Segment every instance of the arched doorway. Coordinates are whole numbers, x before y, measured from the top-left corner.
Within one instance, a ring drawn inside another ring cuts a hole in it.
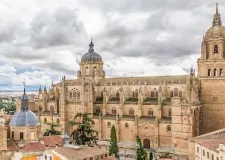
[[[150,140],[146,138],[146,139],[143,140],[143,144],[144,148],[150,149]]]

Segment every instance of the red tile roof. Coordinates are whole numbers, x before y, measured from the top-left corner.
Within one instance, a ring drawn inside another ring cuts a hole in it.
[[[44,145],[39,142],[31,142],[27,143],[22,149],[22,152],[38,152],[45,151],[46,148],[45,145]]]
[[[42,143],[43,142],[45,146],[54,147],[59,146],[63,146],[64,142],[62,137],[60,136],[45,136],[41,138]]]
[[[195,142],[203,146],[212,150],[217,151],[216,149],[219,148],[219,144],[225,144],[225,139],[198,139],[196,140],[195,141]]]
[[[59,147],[54,150],[54,152],[55,152],[62,156],[67,158],[69,160],[77,160],[84,159],[92,157],[101,156],[105,156],[106,153],[107,155],[107,151],[105,147],[90,147],[82,146],[82,147],[77,149],[64,147]],[[110,157],[109,160],[113,160],[113,157]]]
[[[19,149],[19,148],[13,141],[9,140],[7,142],[7,147],[8,151],[18,151]]]

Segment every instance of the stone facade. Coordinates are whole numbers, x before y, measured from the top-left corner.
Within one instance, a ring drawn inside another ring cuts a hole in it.
[[[39,109],[38,114],[40,118],[41,126],[41,132],[44,133],[49,126],[45,123],[51,122],[60,124],[59,130],[64,134],[66,133],[70,134],[73,128],[68,126],[68,122],[74,120],[74,116],[79,113],[90,113],[95,123],[94,129],[98,131],[99,140],[110,140],[111,125],[116,125],[117,137],[120,142],[135,142],[138,134],[141,138],[145,148],[165,148],[177,153],[188,153],[188,144],[187,139],[201,134],[201,105],[199,99],[199,95],[200,85],[199,81],[195,76],[193,68],[189,75],[177,76],[146,77],[114,78],[105,78],[105,73],[103,69],[103,62],[100,57],[99,59],[86,58],[80,62],[80,69],[77,79],[67,80],[64,76],[59,84],[52,84],[50,91],[39,89],[37,105]],[[94,51],[94,44],[91,42],[88,54],[91,55],[90,49]]]
[[[167,148],[166,150],[178,154],[187,154],[188,150],[188,139],[210,131],[225,127],[224,119],[225,111],[225,97],[224,92],[225,80],[223,74],[225,63],[225,29],[222,25],[220,16],[217,4],[217,9],[214,17],[212,26],[203,38],[201,56],[198,61],[198,77],[195,76],[195,72],[192,68],[190,74],[177,76],[143,77],[130,77],[106,78],[103,67],[104,63],[100,55],[94,51],[94,45],[92,41],[89,46],[89,50],[82,58],[76,79],[66,79],[64,76],[59,84],[52,84],[50,90],[40,88],[37,100],[34,107],[37,112],[41,123],[40,130],[42,135],[49,127],[48,122],[58,123],[61,126],[56,129],[65,134],[70,134],[73,128],[68,126],[68,122],[74,120],[74,116],[78,113],[89,113],[95,122],[94,129],[99,132],[99,140],[109,140],[111,127],[112,125],[116,126],[117,135],[119,142],[134,142],[137,135],[141,137],[144,147],[157,149]]]

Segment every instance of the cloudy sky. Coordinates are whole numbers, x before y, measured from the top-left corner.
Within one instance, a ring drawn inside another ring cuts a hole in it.
[[[104,68],[108,77],[129,76],[146,76],[187,74],[187,70],[192,66],[196,66],[197,59],[200,55],[200,46],[203,35],[211,25],[215,7],[216,0],[113,0],[23,0],[19,1],[11,0],[1,0],[0,9],[0,91],[7,90],[12,90],[14,91],[22,89],[22,83],[25,78],[28,89],[38,89],[40,85],[45,86],[49,86],[53,80],[56,84],[64,74],[69,79],[76,78],[76,73],[79,68],[77,63],[85,52],[87,52],[91,37],[93,37],[96,52],[100,53],[105,63]],[[220,2],[220,10],[223,20],[225,17],[225,0]]]

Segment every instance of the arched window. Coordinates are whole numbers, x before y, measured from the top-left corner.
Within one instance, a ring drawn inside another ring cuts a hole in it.
[[[125,123],[125,128],[129,128],[129,124],[127,123]]]
[[[74,88],[75,89],[71,89],[73,90],[69,92],[69,95],[70,99],[74,99],[75,101],[79,101],[80,99],[80,91],[78,89]]]
[[[155,97],[155,95],[154,91],[151,91],[151,97]]]
[[[170,97],[173,97],[173,91],[170,92]]]
[[[95,73],[97,71],[97,67],[95,66],[93,70],[94,70]]]
[[[208,76],[211,76],[211,69],[208,69]]]
[[[107,122],[107,127],[110,128],[111,128],[111,122]]]
[[[57,119],[57,123],[60,123],[60,119],[58,117]]]
[[[47,123],[47,118],[44,118],[44,123]]]
[[[220,76],[223,76],[223,69],[220,69]]]
[[[178,97],[179,96],[178,93],[178,88],[175,88],[174,91],[174,97]]]
[[[130,108],[129,111],[129,115],[134,115],[134,112],[133,108]]]
[[[168,116],[171,117],[172,115],[172,110],[170,108],[168,111]]]
[[[179,91],[179,97],[182,97],[182,91]]]
[[[112,108],[112,114],[115,115],[116,115],[116,109],[114,108]]]
[[[215,45],[214,48],[214,53],[218,53],[218,45]]]
[[[169,124],[167,127],[167,131],[170,132],[171,130],[171,126]]]
[[[148,116],[153,117],[154,115],[154,113],[151,108],[150,110],[149,108],[148,112]]]
[[[217,69],[214,69],[214,77],[218,76],[217,75]]]

